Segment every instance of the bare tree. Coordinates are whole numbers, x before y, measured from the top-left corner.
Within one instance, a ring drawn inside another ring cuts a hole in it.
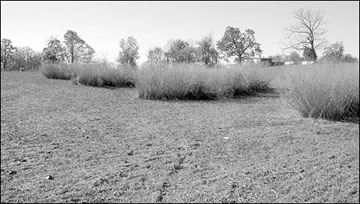
[[[1,41],[1,62],[2,66],[4,69],[5,70],[7,69],[9,64],[13,61],[14,55],[16,48],[12,45],[12,41],[8,39],[2,38]]]
[[[40,53],[36,53],[34,50],[29,47],[17,47],[15,50],[12,64],[11,65],[11,69],[13,70],[17,70],[22,71],[22,69],[25,70],[34,70],[39,68],[41,64],[41,57]]]
[[[283,48],[286,50],[291,50],[304,51],[304,49],[307,49],[307,52],[310,51],[314,61],[317,57],[316,50],[324,46],[327,42],[324,36],[327,32],[323,14],[319,11],[308,10],[300,9],[294,13],[294,17],[296,21],[296,23],[290,26],[285,28],[286,36],[288,40],[288,44]]]

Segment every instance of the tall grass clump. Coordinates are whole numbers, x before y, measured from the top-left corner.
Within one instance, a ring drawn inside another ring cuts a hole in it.
[[[210,74],[209,78],[209,82],[216,91],[218,98],[230,98],[239,96],[248,95],[248,88],[246,79],[244,77],[241,69],[233,68],[227,68],[223,69],[211,69],[209,70]]]
[[[170,65],[162,64],[144,65],[139,73],[139,79],[136,86],[138,90],[140,98],[149,99],[164,99],[205,100],[223,98],[229,98],[246,95],[255,95],[261,92],[265,92],[269,90],[268,83],[261,78],[246,78],[244,75],[244,70],[237,67],[228,68],[210,69],[205,66],[190,64],[176,64]],[[252,76],[250,73],[248,76]]]
[[[104,64],[75,64],[71,66],[75,67],[74,68],[75,77],[73,78],[73,82],[77,84],[81,84],[90,86],[107,87],[133,87],[135,86],[137,67],[125,66],[112,67]]]
[[[322,118],[336,120],[343,120],[359,122],[359,63],[355,64],[335,64],[300,66],[297,67],[298,71],[291,78],[290,86],[290,91],[287,95],[289,101],[301,114],[304,117]]]
[[[204,67],[198,65],[180,64],[171,65],[161,64],[144,65],[138,75],[138,81],[136,85],[140,98],[149,99],[176,99],[205,100],[214,99],[217,97],[215,88],[208,83],[209,73]]]
[[[275,89],[271,85],[271,83],[274,78],[273,74],[271,74],[273,68],[258,65],[254,64],[256,65],[240,66],[238,65],[230,67],[228,70],[229,76],[227,77],[228,81],[232,82],[234,90],[234,97],[238,96],[249,95],[257,95],[260,93],[275,93]]]
[[[46,78],[51,79],[58,79],[69,80],[74,77],[74,72],[72,67],[66,64],[43,64],[40,69],[41,72]]]
[[[41,71],[46,78],[53,79],[59,79],[72,80],[74,84],[81,84],[90,86],[107,87],[134,87],[136,79],[137,72],[137,68],[132,66],[113,66],[106,63],[86,64],[81,64],[75,63],[70,65],[68,64],[46,64],[41,67]]]

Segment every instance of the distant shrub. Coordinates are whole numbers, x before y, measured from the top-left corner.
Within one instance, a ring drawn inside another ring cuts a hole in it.
[[[79,83],[85,85],[91,86],[106,87],[135,87],[136,73],[137,68],[133,66],[118,66],[117,68],[103,64],[87,64],[85,65],[76,65],[75,72],[75,80],[74,78],[75,83]]]
[[[42,73],[48,78],[53,79],[61,79],[72,80],[74,84],[81,84],[90,86],[107,87],[134,87],[135,85],[136,76],[137,68],[130,66],[120,66],[116,67],[116,68],[105,63],[89,64],[77,64],[75,63],[70,65],[62,64],[48,64],[41,69]]]
[[[45,77],[49,79],[58,79],[69,80],[74,77],[74,73],[72,67],[69,66],[65,64],[45,64],[41,66],[40,70]]]
[[[329,64],[325,65],[310,65],[306,67],[299,67],[300,71],[296,74],[293,75],[290,85],[292,90],[287,95],[290,103],[300,112],[302,116],[306,117],[323,118],[337,120],[342,120],[359,121],[359,64]]]

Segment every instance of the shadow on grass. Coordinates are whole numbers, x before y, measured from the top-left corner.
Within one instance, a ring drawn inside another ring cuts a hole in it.
[[[102,84],[104,85],[92,84],[91,83],[87,84],[79,83],[77,80],[73,79],[71,79],[71,83],[74,85],[87,86],[87,87],[102,88],[113,90],[115,89],[126,88],[136,88],[134,83],[130,83],[130,82],[120,85],[116,86],[118,85],[110,85]]]
[[[100,86],[102,87],[94,86],[95,87],[100,88],[104,88],[112,90],[114,89],[129,88],[136,88],[135,85],[130,85],[126,86]]]
[[[327,118],[323,118],[323,119],[335,122],[350,123],[360,124],[359,123],[359,118],[354,118],[356,119],[352,118],[336,119]]]
[[[180,99],[176,98],[172,99],[142,99],[140,100],[156,101],[170,103],[205,103],[209,104],[228,103],[243,103],[241,104],[253,103],[264,99],[265,98],[279,98],[281,97],[280,93],[276,92],[270,93],[259,93],[255,94],[239,95],[231,97],[218,98],[204,99]]]

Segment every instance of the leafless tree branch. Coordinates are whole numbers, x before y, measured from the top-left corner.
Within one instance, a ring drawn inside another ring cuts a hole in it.
[[[289,43],[284,48],[284,50],[294,49],[295,50],[303,50],[305,46],[311,49],[315,54],[317,49],[326,43],[324,36],[327,32],[326,27],[325,29],[326,23],[324,22],[324,18],[321,12],[319,11],[316,12],[312,10],[308,10],[300,9],[294,13],[294,17],[296,21],[295,24],[285,28],[285,36]]]

